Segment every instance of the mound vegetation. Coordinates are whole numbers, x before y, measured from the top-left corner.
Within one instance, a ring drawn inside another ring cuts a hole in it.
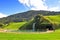
[[[38,15],[35,17],[29,22],[25,24],[21,27],[18,29],[23,30],[32,30],[33,28],[33,23],[35,23],[35,31],[39,30],[40,31],[44,30],[44,31],[48,29],[49,30],[54,30],[58,28],[57,26],[56,28],[56,25],[52,20],[51,21],[47,15],[46,17],[41,15]]]

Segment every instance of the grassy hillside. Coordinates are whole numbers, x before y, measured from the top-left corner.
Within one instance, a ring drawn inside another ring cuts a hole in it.
[[[48,17],[52,22],[59,23],[60,23],[60,15],[55,15],[53,16],[45,16]]]
[[[30,33],[32,32],[26,33],[27,32],[22,32],[18,33],[20,32],[15,33],[13,32],[14,33],[10,32],[3,32],[1,33],[0,31],[0,40],[12,40],[10,39],[15,40],[60,40],[60,30],[56,30],[55,32],[47,33],[34,32]]]
[[[47,18],[53,23],[56,29],[59,29],[60,27],[60,15],[56,15],[52,16],[44,16]]]
[[[4,29],[6,29],[17,30],[18,29],[26,23],[28,22],[18,22],[16,23],[11,23],[7,26],[4,27]],[[53,22],[57,24],[60,24],[60,15],[56,15],[52,16],[44,16]]]
[[[16,30],[20,27],[26,23],[27,22],[20,22],[16,23],[11,23],[7,26],[4,27],[4,29],[7,29]]]

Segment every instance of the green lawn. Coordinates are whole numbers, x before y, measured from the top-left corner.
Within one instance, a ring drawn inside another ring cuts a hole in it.
[[[14,33],[10,32],[11,33],[4,32],[6,33],[2,32],[2,34],[0,31],[0,40],[60,40],[60,30],[56,30],[55,32],[49,33],[38,33],[40,32],[36,33],[37,32],[33,33],[25,33],[27,32],[23,33],[25,32],[21,33],[17,32]]]

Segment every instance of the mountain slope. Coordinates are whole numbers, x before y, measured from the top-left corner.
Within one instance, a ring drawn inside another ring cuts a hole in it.
[[[31,17],[35,17],[37,14],[41,14],[45,16],[48,15],[56,15],[60,14],[60,12],[55,12],[51,11],[53,12],[49,11],[41,11],[43,10],[39,11],[30,10],[30,11],[19,13],[12,15],[9,16],[5,18],[1,18],[0,21],[2,23],[6,23],[4,24],[11,22],[18,22],[23,21],[27,21],[31,19],[33,18]]]

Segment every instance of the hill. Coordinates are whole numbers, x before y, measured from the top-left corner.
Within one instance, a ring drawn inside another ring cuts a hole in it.
[[[33,23],[35,23],[35,27],[36,29],[40,29],[41,30],[41,29],[51,28],[52,29],[53,28],[53,29],[57,29],[60,28],[60,15],[54,15],[54,16],[51,16],[51,15],[50,16],[41,16],[41,15],[40,16],[36,16],[33,20],[27,23],[21,27],[20,27],[21,30],[32,30],[33,29],[32,27],[33,27]],[[38,20],[38,19],[40,19]],[[39,18],[38,17],[39,17]],[[36,18],[36,19],[35,18]],[[37,18],[38,18],[38,19]],[[36,21],[35,21],[36,20]],[[36,23],[37,22],[37,23]],[[36,27],[37,26],[37,27]]]
[[[4,29],[9,29],[14,30],[18,30],[20,27],[25,26],[28,24],[32,23],[29,21],[29,23],[27,22],[20,22],[14,23],[16,22],[10,23],[8,24],[10,25],[4,26],[3,30]],[[60,28],[60,22],[59,18],[60,20],[60,15],[56,15],[52,16],[45,16],[43,17],[47,18],[53,22],[51,23],[54,23],[58,25],[59,26],[55,26],[59,28]],[[24,24],[27,23],[26,25]]]
[[[60,12],[48,11],[41,11],[43,10],[38,11],[30,10],[30,11],[19,13],[14,14],[4,18],[0,18],[0,22],[5,24],[11,22],[17,22],[26,21],[30,21],[28,20],[33,19],[31,18],[37,15],[37,14],[41,14],[45,16],[50,15],[59,15],[60,13]]]

